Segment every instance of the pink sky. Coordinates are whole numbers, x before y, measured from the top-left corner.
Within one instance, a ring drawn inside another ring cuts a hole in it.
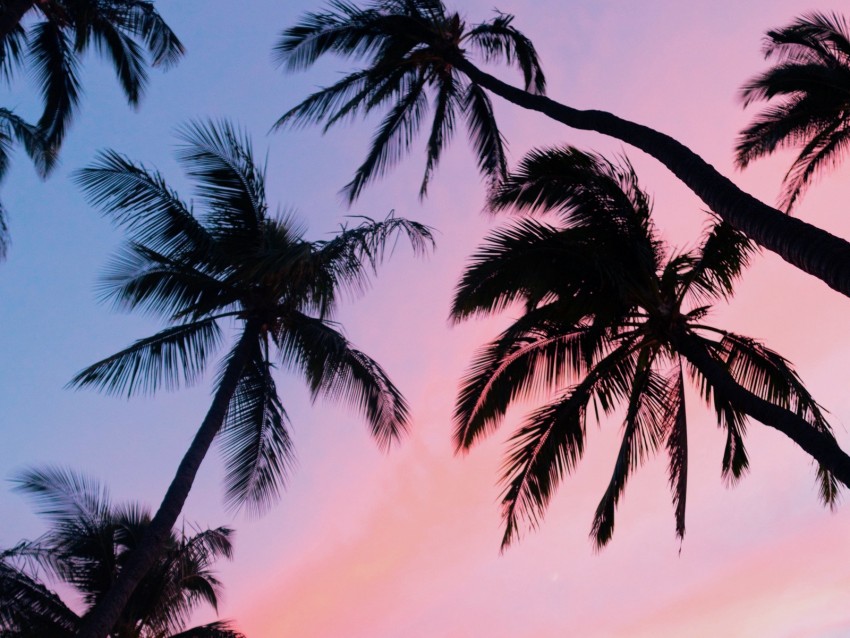
[[[588,538],[592,516],[613,467],[620,422],[591,426],[589,449],[577,473],[562,484],[542,525],[501,556],[497,481],[503,442],[529,405],[513,409],[501,430],[462,459],[451,454],[451,413],[456,385],[477,346],[493,335],[506,318],[448,326],[448,303],[465,259],[497,222],[480,215],[484,192],[460,131],[423,204],[415,198],[423,157],[419,153],[368,190],[352,212],[381,216],[393,208],[439,229],[437,253],[421,262],[401,249],[383,269],[371,292],[345,308],[342,319],[352,340],[384,365],[411,402],[414,423],[410,437],[388,455],[378,453],[357,416],[336,406],[310,406],[301,380],[284,376],[279,386],[294,423],[299,465],[281,502],[261,519],[226,512],[221,503],[221,460],[210,456],[187,506],[186,519],[237,527],[236,560],[220,569],[227,591],[220,615],[234,619],[249,638],[433,638],[552,638],[564,636],[767,636],[821,638],[850,635],[850,510],[845,503],[833,514],[818,504],[812,464],[784,438],[754,422],[749,428],[750,475],[732,489],[719,478],[723,438],[694,393],[688,396],[691,446],[687,533],[681,548],[676,539],[663,457],[651,461],[629,482],[611,545],[597,554]],[[12,329],[0,346],[20,367],[6,379],[0,403],[10,408],[2,430],[9,444],[0,454],[0,473],[43,462],[69,464],[107,480],[117,497],[157,502],[208,402],[208,387],[130,402],[59,390],[76,369],[151,331],[151,322],[111,314],[92,300],[91,282],[117,240],[60,175],[46,184],[15,190],[32,170],[17,166],[2,196],[15,215],[13,255],[0,269],[0,295],[12,302],[0,317]],[[498,4],[539,47],[553,97],[573,106],[603,109],[660,129],[681,140],[754,195],[772,203],[789,155],[759,162],[741,175],[732,168],[731,151],[736,133],[748,118],[734,97],[740,84],[764,66],[758,50],[762,33],[813,7],[798,0],[647,2],[507,0]],[[334,228],[344,212],[336,195],[362,157],[374,120],[319,136],[314,130],[263,135],[275,118],[314,86],[332,81],[344,65],[331,62],[305,74],[286,78],[271,70],[267,57],[276,33],[316,2],[258,3],[257,11],[231,16],[230,3],[209,0],[202,11],[163,0],[162,10],[189,44],[190,58],[167,76],[155,75],[149,98],[137,116],[127,112],[106,76],[97,75],[64,157],[67,172],[88,162],[94,149],[109,146],[159,167],[180,191],[185,185],[170,158],[171,130],[188,116],[230,115],[249,126],[261,154],[269,147],[271,200],[297,207],[308,221],[312,238]],[[850,450],[848,383],[850,376],[850,301],[770,255],[758,256],[730,305],[717,310],[714,323],[761,339],[793,361],[814,395],[830,410],[839,441]],[[602,136],[572,131],[498,101],[496,109],[516,162],[531,147],[565,142],[606,153],[627,152],[655,201],[658,227],[674,246],[692,245],[706,221],[702,205],[655,161]],[[802,218],[850,238],[848,165],[814,185],[797,212]],[[42,531],[20,497],[4,493],[0,498],[3,546]],[[54,287],[54,299],[67,295],[67,330],[53,329],[54,311],[27,287],[33,279]],[[470,22],[490,17],[491,1],[462,2]],[[133,127],[102,126],[106,111],[113,120],[135,118]],[[24,356],[22,343],[37,343],[41,354]],[[75,264],[75,279],[64,282],[64,263]],[[50,389],[48,398],[29,391],[40,384]],[[44,202],[28,199],[30,192],[46,193]],[[847,8],[830,0],[817,9]],[[60,211],[67,225],[53,228]],[[212,72],[209,60],[225,60]]]

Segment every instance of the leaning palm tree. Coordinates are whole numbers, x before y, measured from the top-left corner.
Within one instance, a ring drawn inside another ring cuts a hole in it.
[[[765,58],[775,60],[775,66],[746,83],[741,94],[745,106],[762,101],[771,103],[741,133],[736,148],[738,165],[744,167],[754,160],[782,148],[803,147],[784,178],[779,205],[789,211],[818,173],[835,165],[850,144],[850,27],[841,15],[814,12],[803,16],[784,28],[768,31],[764,48]]]
[[[127,230],[130,240],[107,273],[102,292],[125,309],[150,311],[165,317],[169,327],[81,371],[71,383],[127,395],[193,382],[204,372],[223,338],[222,323],[229,321],[238,326],[238,336],[221,362],[211,406],[184,458],[146,535],[110,593],[91,615],[82,635],[106,635],[138,582],[155,562],[191,488],[197,471],[213,440],[220,432],[226,465],[226,497],[229,505],[261,511],[275,500],[292,457],[286,412],[278,397],[272,371],[276,361],[304,375],[313,396],[344,402],[363,412],[379,445],[386,449],[404,432],[408,419],[407,403],[379,365],[348,342],[333,319],[341,292],[360,292],[384,257],[388,244],[401,234],[408,238],[416,253],[426,250],[433,240],[428,227],[391,215],[381,222],[365,218],[325,241],[307,241],[292,216],[271,214],[266,198],[264,172],[255,164],[249,140],[228,122],[190,125],[183,129],[177,158],[197,185],[196,200],[204,209],[198,216],[166,184],[160,175],[113,152],[105,152],[95,164],[79,172],[77,179],[91,200]]]
[[[169,68],[182,56],[184,49],[179,40],[157,11],[153,2],[141,0],[6,0],[0,7],[0,71],[8,77],[14,67],[28,62],[40,87],[45,108],[38,124],[51,144],[58,147],[61,143],[78,104],[81,93],[79,73],[80,58],[92,45],[111,62],[127,100],[133,106],[138,105],[147,84],[149,66]]]
[[[87,610],[96,605],[120,573],[150,522],[150,513],[137,504],[113,505],[104,486],[84,475],[56,468],[26,471],[16,478],[17,488],[35,497],[39,513],[49,519],[50,530],[35,541],[24,542],[0,554],[0,635],[10,638],[71,638],[75,635]],[[186,629],[192,613],[202,603],[217,609],[222,585],[210,569],[217,558],[232,556],[232,530],[221,527],[188,533],[170,532],[161,556],[143,580],[120,617],[111,635],[119,638],[245,638],[227,622],[216,622]],[[48,585],[61,584],[75,592],[84,607],[79,616]]]
[[[8,170],[10,158],[14,145],[19,144],[30,157],[39,175],[45,177],[54,164],[55,155],[49,143],[38,128],[28,123],[9,109],[0,108],[0,182]],[[5,209],[0,202],[0,260],[5,258],[9,240]]]
[[[366,62],[365,66],[304,100],[281,117],[277,124],[320,123],[326,126],[378,108],[387,108],[389,113],[373,136],[373,146],[345,192],[353,199],[367,180],[378,175],[403,155],[426,113],[431,90],[435,116],[429,137],[425,184],[454,126],[457,112],[465,115],[470,127],[469,134],[478,152],[479,164],[487,174],[498,174],[502,167],[500,136],[483,97],[476,97],[474,105],[468,96],[487,90],[523,108],[538,111],[570,127],[603,133],[635,146],[662,162],[718,215],[755,242],[850,297],[850,242],[786,215],[741,190],[698,155],[664,133],[599,110],[578,110],[543,96],[544,82],[533,44],[512,25],[512,16],[501,14],[491,21],[469,26],[460,14],[449,12],[440,0],[378,0],[362,8],[346,0],[329,1],[327,11],[308,13],[296,25],[284,31],[274,51],[279,64],[292,71],[308,67],[327,53]],[[505,61],[523,69],[525,90],[510,85],[477,67],[469,54],[479,54],[484,62]]]
[[[531,413],[510,439],[510,448],[503,469],[503,548],[515,539],[522,523],[537,524],[561,478],[574,469],[584,452],[587,413],[594,410],[607,414],[625,405],[623,433],[612,476],[594,517],[592,535],[598,547],[610,541],[616,508],[632,471],[662,446],[667,450],[678,537],[684,536],[688,454],[684,383],[689,376],[714,410],[727,439],[721,468],[725,478],[736,481],[749,466],[743,439],[748,416],[786,434],[816,460],[822,500],[834,504],[840,483],[850,484],[850,458],[839,449],[823,413],[786,360],[757,341],[707,324],[712,302],[730,296],[734,282],[747,262],[752,244],[723,221],[712,225],[695,251],[670,255],[650,220],[651,204],[627,159],[619,167],[600,157],[567,147],[532,152],[491,196],[491,209],[551,214],[545,219],[530,217],[493,233],[471,261],[458,286],[450,315],[455,322],[519,306],[522,314],[479,352],[461,386],[455,412],[457,451],[465,451],[497,427],[514,400],[546,395],[548,402]]]

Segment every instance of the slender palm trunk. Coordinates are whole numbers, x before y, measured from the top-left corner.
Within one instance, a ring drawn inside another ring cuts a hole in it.
[[[737,408],[765,425],[772,427],[786,435],[846,486],[850,487],[850,457],[839,446],[836,440],[829,434],[818,430],[798,415],[761,398],[739,385],[722,365],[712,358],[702,343],[692,336],[684,335],[677,341],[676,346],[681,355],[697,368],[718,392],[727,399]]]
[[[615,138],[634,146],[659,160],[719,216],[763,247],[775,253],[793,265],[818,278],[837,291],[850,297],[850,243],[821,229],[789,216],[746,193],[690,149],[668,135],[639,124],[624,120],[610,113],[596,110],[577,110],[554,101],[547,97],[532,94],[512,86],[481,70],[461,56],[456,56],[451,62],[473,81],[495,94],[521,107],[540,112],[572,128],[595,131]]]
[[[115,582],[103,598],[84,619],[82,628],[78,636],[82,638],[107,638],[139,582],[156,562],[181,512],[202,462],[224,421],[228,407],[256,339],[256,327],[249,320],[226,368],[207,414],[189,448],[184,456],[159,508],[126,566],[121,571]]]
[[[4,40],[20,23],[24,15],[35,6],[37,0],[3,0],[3,6],[0,10],[0,41]]]

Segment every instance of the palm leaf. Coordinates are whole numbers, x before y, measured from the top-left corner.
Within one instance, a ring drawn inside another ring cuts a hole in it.
[[[500,13],[495,19],[478,25],[467,33],[466,39],[484,54],[485,61],[504,61],[510,65],[515,62],[523,73],[525,90],[538,95],[544,94],[546,89],[546,82],[536,50],[531,41],[512,25],[514,15]]]
[[[510,404],[519,399],[531,398],[573,379],[587,369],[599,353],[604,351],[605,337],[583,325],[572,326],[550,322],[553,314],[560,320],[560,313],[552,313],[548,306],[526,314],[511,325],[495,340],[480,350],[461,383],[454,411],[456,451],[467,450],[480,438],[493,431],[506,412]]]
[[[108,516],[111,507],[107,489],[97,481],[83,474],[56,467],[47,467],[40,469],[31,469],[23,471],[13,478],[16,490],[30,495],[36,505],[36,512],[40,515],[48,517],[55,525],[62,525],[72,521],[80,521],[99,522]]]
[[[712,300],[719,297],[730,299],[734,291],[734,284],[748,264],[750,256],[755,249],[754,244],[742,233],[725,222],[716,222],[711,225],[702,242],[702,246],[693,258],[693,264],[687,271],[679,276],[680,300],[686,295],[690,295],[700,301]]]
[[[341,190],[349,204],[355,201],[367,183],[376,177],[384,174],[388,168],[400,160],[411,145],[418,131],[421,120],[427,109],[427,94],[423,91],[428,76],[420,72],[417,76],[411,79],[404,76],[402,94],[396,104],[386,116],[372,138],[369,151],[365,159],[357,169],[354,178]]]
[[[15,69],[23,63],[27,40],[26,30],[18,23],[10,32],[0,39],[0,77],[8,82],[11,82]]]
[[[37,127],[28,123],[9,109],[0,108],[0,180],[5,175],[13,141],[21,144],[41,177],[46,177],[55,164],[56,158],[55,150]]]
[[[502,468],[502,482],[505,486],[502,498],[502,516],[505,526],[502,544],[503,551],[518,536],[520,523],[524,522],[532,528],[537,526],[554,491],[564,476],[575,468],[583,453],[586,415],[589,403],[598,400],[606,411],[613,407],[615,398],[627,397],[634,373],[633,347],[629,344],[620,346],[596,364],[582,380],[553,402],[533,412],[510,440],[510,450]]]
[[[467,88],[463,106],[467,121],[469,139],[477,158],[478,168],[491,182],[494,187],[506,178],[507,171],[507,162],[505,152],[506,143],[497,125],[490,100],[486,92],[476,84],[470,83]]]
[[[83,190],[91,204],[100,208],[116,222],[125,228],[131,239],[154,250],[180,254],[190,250],[205,254],[211,250],[213,241],[208,232],[174,191],[169,188],[160,174],[130,160],[124,156],[113,151],[105,151],[100,153],[93,164],[75,173],[74,180]]]
[[[220,436],[220,445],[224,453],[226,472],[225,480],[227,505],[234,510],[246,505],[253,514],[261,514],[276,501],[294,462],[292,443],[287,428],[288,418],[279,398],[268,361],[263,356],[258,345],[249,364],[245,368],[230,404]]]
[[[183,143],[178,149],[176,155],[190,177],[196,181],[198,198],[205,204],[207,212],[207,223],[222,232],[234,232],[247,238],[256,237],[257,231],[265,221],[267,212],[263,172],[253,161],[250,141],[245,134],[228,121],[223,120],[219,122],[193,122],[181,128],[178,134]]]
[[[208,359],[219,345],[221,338],[221,331],[217,324],[217,318],[213,317],[190,323],[169,327],[152,336],[138,340],[131,346],[84,369],[71,380],[68,386],[77,387],[91,386],[109,394],[126,394],[130,396],[138,392],[152,393],[162,386],[168,389],[193,383],[204,371]]]
[[[222,282],[191,264],[192,259],[173,259],[137,244],[130,243],[121,248],[108,265],[98,285],[100,300],[110,300],[121,310],[142,310],[178,321],[188,317],[197,320],[215,310],[226,311],[238,298],[239,289]]]
[[[668,410],[666,401],[670,394],[670,388],[663,377],[651,369],[654,354],[644,350],[640,355],[631,388],[624,425],[622,440],[611,479],[595,513],[590,534],[599,550],[611,540],[614,529],[616,507],[623,494],[629,476],[635,467],[643,463],[648,456],[656,451],[662,440],[665,432],[665,422],[664,417]]]
[[[44,21],[33,26],[29,36],[30,56],[35,77],[41,89],[45,106],[43,114],[40,119],[38,125],[52,145],[58,146],[62,141],[68,125],[78,104],[80,96],[80,84],[78,74],[78,60],[69,37],[58,25],[51,21]]]
[[[134,41],[131,36],[123,32],[113,21],[100,19],[90,21],[91,35],[99,51],[108,55],[129,104],[137,106],[148,82],[147,65],[141,46]]]
[[[668,436],[666,445],[669,459],[668,474],[674,508],[675,508],[676,533],[681,542],[685,533],[685,521],[687,490],[688,460],[688,445],[683,373],[681,358],[678,362],[678,369],[669,386],[670,391],[667,401],[666,419]]]
[[[3,636],[11,638],[71,638],[76,635],[80,619],[59,598],[56,594],[26,574],[7,563],[5,559],[0,559],[0,630]]]
[[[294,361],[305,375],[314,398],[318,396],[355,407],[363,413],[370,425],[373,436],[381,447],[386,449],[406,431],[409,419],[408,406],[401,394],[378,364],[362,352],[352,348],[347,339],[325,322],[294,312],[275,338],[285,361]]]
[[[244,634],[234,629],[232,625],[229,621],[219,621],[192,628],[188,630],[172,635],[171,638],[245,638]]]

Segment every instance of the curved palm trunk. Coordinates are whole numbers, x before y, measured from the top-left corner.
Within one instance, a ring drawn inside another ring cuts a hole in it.
[[[252,343],[256,341],[256,329],[250,321],[246,326],[238,344],[228,364],[209,409],[195,437],[183,458],[158,510],[147,529],[142,540],[112,586],[103,598],[84,619],[82,628],[78,636],[82,638],[107,638],[139,582],[155,563],[181,512],[202,462],[224,421],[230,401],[235,391],[245,365],[249,359]]]
[[[474,82],[518,106],[540,112],[572,128],[595,131],[615,138],[634,146],[659,160],[719,216],[763,247],[775,253],[793,265],[818,278],[846,296],[850,296],[850,243],[819,228],[787,215],[746,193],[690,149],[668,135],[603,111],[574,109],[546,97],[529,93],[508,84],[481,70],[460,55],[450,61]]]
[[[739,385],[727,371],[711,357],[705,348],[697,339],[687,335],[680,338],[676,344],[678,352],[698,369],[713,386],[736,407],[758,421],[781,432],[787,436],[845,485],[850,487],[850,457],[839,446],[837,442],[831,435],[817,430],[796,414],[761,398]]]
[[[4,0],[2,9],[0,9],[0,41],[4,40],[10,33],[12,33],[27,12],[35,6],[37,0]]]

